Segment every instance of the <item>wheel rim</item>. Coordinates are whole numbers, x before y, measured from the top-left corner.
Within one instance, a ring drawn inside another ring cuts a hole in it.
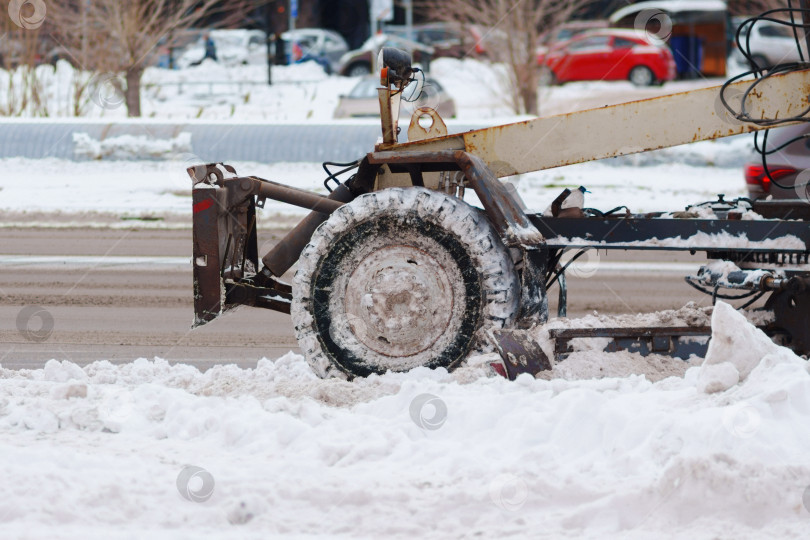
[[[453,292],[448,271],[430,254],[411,246],[399,245],[387,247],[369,254],[356,268],[347,282],[345,305],[351,330],[359,341],[380,354],[395,357],[411,356],[426,350],[434,344],[448,328],[453,314]],[[432,302],[435,298],[443,298],[443,302],[437,305]]]
[[[647,68],[641,67],[637,67],[632,70],[630,77],[631,82],[637,85],[641,86],[645,86],[651,84],[653,79],[652,74]]]
[[[445,234],[440,242],[429,234],[414,234],[406,216],[381,216],[357,225],[334,241],[330,255],[324,259],[312,284],[313,316],[325,348],[335,357],[343,368],[353,373],[398,371],[419,365],[438,367],[448,356],[456,358],[467,350],[471,333],[469,329],[479,318],[481,307],[474,299],[480,298],[481,286],[477,273],[461,270],[473,266],[461,242]],[[407,330],[407,324],[419,317],[427,317],[426,312],[416,304],[421,301],[438,324],[430,330],[425,322],[420,322],[417,329]],[[422,223],[428,230],[439,231],[433,224]],[[408,235],[407,244],[398,240]],[[419,331],[427,333],[420,338]]]

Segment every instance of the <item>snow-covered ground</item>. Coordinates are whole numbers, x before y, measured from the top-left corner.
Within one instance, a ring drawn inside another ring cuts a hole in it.
[[[561,363],[550,381],[523,376],[515,382],[487,376],[486,357],[452,373],[422,369],[348,382],[316,379],[302,358],[291,353],[246,370],[224,364],[201,374],[193,367],[143,359],[121,366],[99,361],[84,368],[53,360],[42,370],[0,371],[0,471],[3,477],[0,522],[3,538],[264,538],[280,536],[473,538],[516,537],[549,538],[805,538],[810,518],[810,462],[806,450],[810,442],[810,378],[806,361],[775,345],[728,306],[719,303],[713,316],[714,338],[705,364],[659,359],[669,377],[635,375],[642,360],[629,355],[615,359],[589,352]]]
[[[74,139],[76,157],[93,157],[95,161],[31,160],[12,158],[0,160],[4,173],[0,179],[0,210],[14,215],[1,221],[19,223],[20,212],[39,215],[44,211],[75,215],[102,213],[135,216],[190,215],[189,182],[184,169],[197,160],[185,132],[172,141],[154,142],[133,139],[123,153],[108,141],[94,141],[79,133]],[[713,199],[720,192],[731,198],[745,195],[741,166],[751,155],[751,137],[743,137],[680,147],[659,152],[561,168],[510,178],[530,208],[543,210],[564,188],[584,185],[592,192],[586,204],[603,210],[625,205],[635,212],[683,209],[686,205]],[[208,60],[199,66],[183,70],[147,69],[144,75],[143,104],[144,117],[162,121],[233,120],[248,122],[315,123],[376,122],[372,120],[332,120],[339,95],[347,93],[359,79],[325,75],[315,63],[273,68],[274,85],[252,84],[267,80],[264,66],[223,67]],[[432,63],[432,74],[457,101],[458,122],[495,124],[526,119],[510,112],[500,69],[472,60],[438,59]],[[626,82],[599,82],[575,83],[541,90],[540,102],[543,114],[556,114],[716,84],[719,80],[669,82],[662,88],[637,88]],[[44,103],[51,105],[50,117],[70,116],[75,104],[71,102],[75,82],[90,78],[61,61],[55,70],[50,66],[37,67]],[[317,163],[236,163],[237,171],[324,193],[322,170]],[[84,118],[119,119],[127,116],[121,97],[112,90],[109,75],[93,77],[80,108]],[[303,210],[270,202],[262,215],[277,218],[278,214],[301,215]],[[0,70],[0,84],[19,73],[11,75]]]
[[[708,142],[653,153],[606,160],[521,175],[510,179],[529,208],[541,211],[566,187],[574,189],[583,184],[591,191],[586,200],[588,206],[606,210],[625,205],[633,212],[668,211],[683,210],[687,205],[715,199],[721,192],[729,199],[746,195],[741,165],[750,158],[750,137],[741,137],[731,140]],[[0,219],[4,223],[19,223],[26,218],[19,213],[35,214],[50,213],[76,215],[109,214],[124,217],[153,216],[176,216],[191,218],[190,180],[184,169],[192,165],[193,155],[178,151],[167,160],[106,160],[77,162],[52,158],[44,159],[9,158],[0,160],[4,173],[0,178],[0,210],[13,216]],[[240,174],[253,175],[324,194],[324,171],[319,163],[280,163],[272,164],[231,162]],[[268,200],[265,209],[259,213],[263,223],[304,215],[307,210]],[[468,199],[474,203],[474,195],[470,192]],[[47,225],[41,216],[39,223]]]
[[[0,370],[0,538],[265,538],[277,536],[379,537],[712,538],[804,538],[810,522],[810,381],[806,361],[775,345],[722,302],[713,311],[688,308],[660,319],[712,318],[713,336],[707,358],[685,361],[626,353],[611,355],[583,348],[537,380],[524,375],[513,383],[492,375],[485,355],[452,373],[422,369],[353,381],[317,380],[302,357],[291,353],[244,370],[226,362],[203,373],[190,366],[143,358],[118,367],[102,360],[83,367],[53,360],[40,370]],[[86,161],[0,159],[0,225],[93,224],[93,216],[168,217],[187,227],[191,207],[184,149],[166,158]],[[751,140],[742,138],[528,174],[511,179],[530,208],[541,210],[565,187],[588,186],[587,205],[607,210],[625,204],[633,211],[677,210],[723,193],[729,198],[745,194],[741,168]],[[274,71],[275,86],[250,85],[264,74],[252,66],[219,72],[215,64],[182,71],[147,70],[144,115],[165,119],[242,119],[246,121],[329,122],[339,94],[349,91],[355,80],[326,76],[307,65]],[[459,120],[512,121],[495,73],[476,63],[434,62],[434,74],[459,102]],[[543,112],[556,113],[600,104],[619,93],[628,99],[650,96],[624,83],[587,83],[551,89],[541,96]],[[322,192],[323,171],[314,163],[235,163],[238,171]],[[61,64],[55,73],[43,73],[53,117],[69,115],[70,68]],[[84,105],[88,117],[123,118],[123,107],[97,104],[100,95]],[[297,218],[301,211],[268,202],[263,223]],[[694,87],[694,83],[674,83],[664,88],[673,91]],[[589,318],[582,325],[623,323]]]

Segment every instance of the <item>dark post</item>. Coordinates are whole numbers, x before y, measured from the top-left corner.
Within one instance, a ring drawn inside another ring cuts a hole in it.
[[[806,0],[800,0],[800,5],[802,17],[803,30],[805,34],[805,43],[807,46],[808,55],[810,55],[810,1]]]
[[[265,7],[265,24],[266,46],[266,54],[268,81],[268,85],[272,85],[272,76],[273,54],[271,38],[272,34],[271,30],[273,25],[272,16],[273,3],[268,2]]]

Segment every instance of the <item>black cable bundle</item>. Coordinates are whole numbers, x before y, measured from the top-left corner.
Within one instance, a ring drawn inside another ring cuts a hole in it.
[[[810,137],[810,133],[796,137],[773,149],[767,149],[767,141],[770,128],[790,123],[810,121],[810,106],[799,114],[791,117],[765,119],[753,118],[745,108],[745,103],[749,95],[754,92],[761,83],[774,75],[797,71],[810,68],[810,63],[806,62],[802,49],[798,29],[810,31],[810,28],[805,28],[803,22],[796,20],[797,15],[801,18],[805,12],[810,13],[809,9],[793,8],[793,0],[788,0],[788,7],[769,10],[755,17],[750,18],[743,22],[737,30],[735,40],[738,48],[752,69],[734,77],[725,82],[721,89],[720,98],[724,107],[738,120],[769,128],[763,131],[761,145],[759,138],[760,132],[754,134],[754,149],[761,157],[764,172],[772,184],[782,189],[793,189],[800,186],[783,186],[772,177],[767,165],[768,156],[781,150],[796,141]],[[757,66],[750,48],[750,37],[754,27],[759,21],[767,21],[791,28],[799,55],[800,62],[783,63],[766,69],[764,66]],[[725,98],[726,89],[732,83],[752,75],[756,78],[743,93],[739,112],[734,110]],[[789,14],[789,20],[774,18],[780,14]],[[741,38],[745,33],[745,44]]]

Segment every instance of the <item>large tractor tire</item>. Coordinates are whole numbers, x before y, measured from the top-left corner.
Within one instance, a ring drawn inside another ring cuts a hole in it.
[[[461,363],[473,347],[488,348],[487,332],[512,323],[518,308],[519,282],[509,253],[482,212],[453,197],[423,188],[394,188],[367,194],[338,209],[317,230],[301,255],[293,283],[292,317],[298,342],[311,366],[320,377],[354,377],[389,371],[406,371],[418,366],[454,368]]]

